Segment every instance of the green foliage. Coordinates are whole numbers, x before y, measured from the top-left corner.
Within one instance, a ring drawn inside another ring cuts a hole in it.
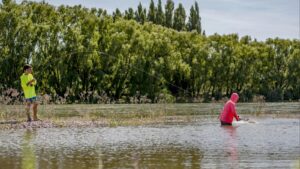
[[[167,0],[165,7],[165,25],[163,25],[169,28],[172,28],[173,24],[173,18],[174,2],[171,0]]]
[[[141,3],[139,3],[137,11],[135,13],[135,20],[140,23],[143,24],[145,21],[146,23],[147,16],[146,18],[147,13],[146,15],[146,9],[144,8],[143,7]]]
[[[265,42],[258,42],[247,36],[239,38],[237,34],[204,36],[200,34],[201,28],[198,4],[190,8],[192,12],[187,27],[185,25],[185,11],[181,3],[177,6],[173,16],[174,3],[170,0],[165,7],[166,13],[162,11],[161,1],[159,0],[157,8],[151,1],[147,19],[146,9],[140,3],[136,12],[130,7],[123,15],[117,8],[112,16],[107,15],[106,11],[102,9],[89,9],[78,6],[61,6],[56,8],[44,2],[39,3],[25,1],[19,5],[11,1],[4,1],[0,8],[0,92],[7,91],[11,88],[21,90],[19,79],[24,64],[29,63],[33,65],[34,75],[38,81],[38,90],[40,94],[48,94],[53,98],[58,98],[63,103],[83,102],[88,103],[120,103],[133,101],[138,103],[187,101],[200,100],[208,101],[228,96],[234,91],[239,92],[243,101],[251,101],[255,96],[263,95],[268,101],[291,100],[300,99],[300,45],[299,40],[269,39]],[[166,24],[166,28],[157,24]],[[197,31],[186,32],[185,29]],[[12,94],[6,92],[5,97]]]
[[[134,19],[134,10],[131,8],[129,8],[129,9],[125,11],[125,15],[124,18],[128,20]]]
[[[165,19],[164,12],[163,12],[161,0],[158,0],[158,3],[157,10],[155,18],[156,18],[156,22],[154,23],[161,25],[163,25],[165,21]]]
[[[190,10],[190,14],[189,19],[187,25],[188,32],[189,31],[191,31],[196,30],[200,35],[202,32],[201,23],[201,19],[200,14],[199,7],[197,2],[195,2],[195,6],[192,6]]]
[[[153,1],[154,0],[151,0],[148,13],[148,19],[147,17],[148,21],[155,23],[156,21],[156,17],[155,19],[156,15],[156,10],[155,5]]]
[[[182,4],[180,3],[177,9],[175,10],[174,15],[174,19],[173,28],[178,31],[181,31],[185,29],[185,25],[186,15],[185,10]]]

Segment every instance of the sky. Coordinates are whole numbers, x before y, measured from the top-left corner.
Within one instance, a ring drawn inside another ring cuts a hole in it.
[[[285,39],[300,39],[300,13],[299,15],[300,7],[300,0],[196,0],[199,4],[201,21],[202,27],[208,36],[217,33],[222,35],[225,34],[237,33],[241,37],[247,35],[260,41],[264,41],[268,38],[275,38],[277,37]],[[80,4],[85,7],[90,8],[99,8],[106,9],[111,14],[117,7],[123,12],[131,6],[135,11],[140,1],[147,10],[149,7],[150,0],[43,0],[46,2],[55,6],[63,5],[67,5],[71,6]],[[195,0],[174,0],[175,5],[175,9],[181,2],[185,8],[187,13],[189,13],[190,8],[195,2]],[[163,7],[166,1],[167,0],[162,0]],[[16,0],[17,4],[23,0]],[[156,6],[158,1],[159,0],[154,0]],[[33,0],[38,2],[42,0]]]

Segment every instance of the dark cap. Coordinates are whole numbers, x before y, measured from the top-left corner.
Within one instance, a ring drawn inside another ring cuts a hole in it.
[[[26,64],[25,66],[24,64],[23,71],[24,71],[30,68],[32,68],[32,66],[28,64]]]

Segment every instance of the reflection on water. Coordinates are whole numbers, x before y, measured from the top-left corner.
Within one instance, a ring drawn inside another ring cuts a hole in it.
[[[238,126],[227,126],[221,127],[218,122],[213,123],[204,121],[192,124],[178,125],[143,126],[139,127],[93,128],[59,128],[28,130],[12,130],[0,131],[0,168],[15,168],[32,169],[36,168],[51,169],[61,169],[68,168],[75,169],[90,168],[94,169],[115,168],[170,168],[174,169],[189,168],[290,168],[297,167],[297,162],[300,157],[299,153],[300,149],[299,136],[299,119],[256,119],[260,122],[257,124],[242,124]]]
[[[34,137],[35,131],[35,130],[27,130],[24,132],[23,141],[23,142],[21,146],[22,150],[22,156],[21,154],[22,162],[22,169],[33,169],[37,167],[35,167],[36,161],[36,159],[34,151],[34,145],[30,144],[31,142],[32,137]]]
[[[88,148],[76,150],[65,148],[54,150],[50,150],[46,148],[42,148],[35,152],[39,157],[35,157],[33,149],[26,147],[22,147],[24,151],[22,152],[21,163],[22,169],[47,168],[59,169],[70,168],[74,169],[91,168],[97,169],[108,168],[144,168],[144,167],[160,169],[169,168],[179,169],[184,168],[200,168],[201,164],[201,159],[203,156],[199,150],[190,148],[186,149],[182,147],[174,145],[164,146],[137,148],[132,145],[128,147],[107,149],[103,151],[99,148]],[[4,159],[1,156],[1,161],[9,168],[18,168],[20,165],[17,159]],[[17,163],[6,164],[6,160],[12,160]]]
[[[132,148],[128,148],[122,149],[118,151],[108,152],[104,152],[105,156],[103,161],[105,168],[144,168],[146,165],[150,168],[172,168],[176,169],[185,168],[200,168],[201,164],[202,155],[200,151],[196,149],[186,149],[179,147],[175,146],[157,147],[149,147],[140,149]]]
[[[224,144],[226,153],[228,154],[228,161],[230,165],[230,168],[237,169],[235,168],[239,168],[238,161],[238,154],[237,145],[236,132],[237,126],[221,126],[221,127],[224,131],[224,133],[228,135],[225,136],[225,142]]]

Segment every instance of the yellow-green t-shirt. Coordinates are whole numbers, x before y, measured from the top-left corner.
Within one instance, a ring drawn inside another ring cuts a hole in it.
[[[21,85],[24,92],[25,98],[31,98],[36,97],[35,87],[36,83],[36,80],[30,84],[32,84],[32,87],[31,85],[27,85],[27,84],[30,80],[34,79],[32,74],[26,74],[24,72],[20,78],[21,80]]]

